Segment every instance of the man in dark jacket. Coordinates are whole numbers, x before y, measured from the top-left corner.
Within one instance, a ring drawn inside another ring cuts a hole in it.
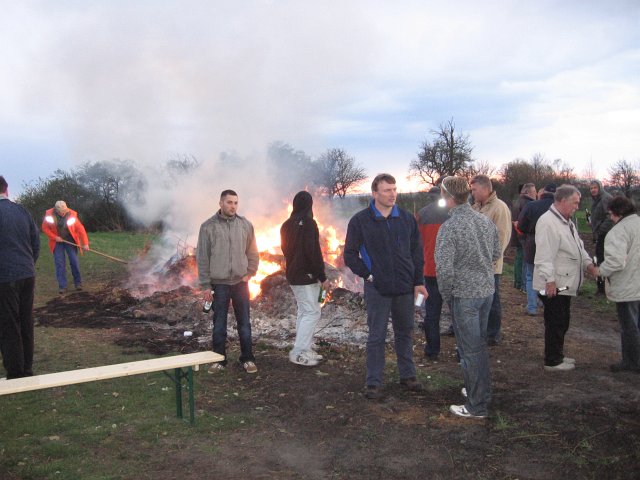
[[[319,239],[319,233],[317,225],[313,217],[313,200],[311,194],[305,191],[301,191],[296,194],[293,200],[293,209],[289,219],[284,222],[280,230],[282,251],[286,259],[286,277],[293,291],[297,305],[296,339],[293,348],[289,354],[290,361],[297,364],[307,366],[315,366],[323,358],[311,348],[314,332],[321,315],[321,293],[328,285]]]
[[[553,182],[545,186],[539,200],[532,201],[526,204],[518,216],[518,229],[525,235],[524,248],[525,283],[527,296],[527,305],[526,310],[527,314],[533,316],[537,315],[538,305],[538,300],[537,293],[533,287],[533,277],[535,254],[535,227],[540,216],[546,212],[554,202],[554,194],[557,187]]]
[[[0,176],[0,349],[8,379],[34,375],[32,370],[34,347],[33,322],[33,306],[35,282],[35,263],[40,253],[40,239],[38,230],[30,214],[21,206],[8,199],[8,185],[4,177]]]
[[[371,186],[373,198],[368,207],[354,215],[349,222],[344,249],[345,264],[357,275],[364,279],[364,296],[366,304],[368,329],[365,396],[370,399],[380,398],[385,360],[385,344],[388,321],[391,313],[400,383],[413,391],[421,391],[422,385],[416,381],[416,372],[413,357],[414,296],[420,294],[427,297],[423,276],[423,253],[420,235],[415,218],[410,213],[396,206],[397,191],[395,178],[388,174],[379,174],[374,179]]]
[[[520,213],[526,204],[535,200],[537,194],[535,184],[531,183],[526,183],[521,187],[519,197],[512,210],[512,217],[513,227],[511,239],[511,243],[516,249],[516,254],[514,262],[514,287],[519,290],[526,292],[524,268],[524,246],[525,236],[518,228],[517,221]]]
[[[440,348],[440,320],[443,303],[438,287],[434,254],[436,238],[441,225],[449,218],[448,209],[444,203],[444,199],[440,204],[440,188],[435,186],[430,189],[427,201],[427,205],[420,210],[417,215],[418,227],[423,241],[424,269],[425,286],[429,294],[425,302],[424,328],[426,341],[425,348],[425,356],[434,361],[438,359]]]
[[[604,248],[605,238],[610,229],[613,227],[613,223],[609,217],[607,209],[612,197],[609,193],[604,190],[602,183],[598,180],[592,180],[590,183],[590,191],[592,199],[592,210],[590,218],[590,224],[595,244],[595,254],[598,266],[604,261]],[[603,277],[597,277],[596,281],[597,285],[597,295],[605,295],[605,282]]]

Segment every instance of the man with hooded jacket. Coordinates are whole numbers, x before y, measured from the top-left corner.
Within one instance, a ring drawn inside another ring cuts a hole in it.
[[[67,287],[66,260],[64,255],[68,256],[75,287],[78,291],[82,289],[82,281],[77,253],[79,249],[89,250],[89,241],[85,228],[79,219],[76,211],[70,209],[64,201],[60,200],[55,203],[54,208],[48,209],[45,213],[41,228],[43,232],[49,239],[49,247],[54,257],[55,272],[60,294],[65,294]]]
[[[321,308],[320,295],[322,289],[328,286],[320,244],[318,227],[313,217],[313,200],[311,194],[305,191],[299,191],[293,199],[293,209],[289,219],[284,222],[280,229],[281,241],[281,247],[286,260],[286,277],[296,298],[297,306],[296,339],[293,348],[289,354],[290,361],[299,365],[310,366],[317,365],[322,356],[313,351],[311,347],[315,328],[321,316]]]
[[[608,215],[607,209],[612,197],[609,193],[604,190],[602,183],[598,180],[592,180],[589,187],[592,199],[592,210],[590,219],[590,223],[595,244],[595,254],[598,266],[604,261],[604,246],[606,235],[613,226],[613,223]],[[597,294],[601,295],[605,295],[605,282],[603,277],[597,277],[596,281],[597,285]]]

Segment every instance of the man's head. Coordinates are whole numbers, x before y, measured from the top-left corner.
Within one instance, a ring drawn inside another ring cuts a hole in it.
[[[395,204],[397,197],[397,193],[396,180],[392,175],[385,173],[377,175],[372,182],[371,189],[374,200],[377,205],[387,208],[392,208]]]
[[[590,191],[592,197],[597,197],[599,196],[601,192],[602,186],[601,182],[597,180],[592,180],[590,183],[589,187]]]
[[[557,188],[554,194],[554,205],[560,214],[569,219],[579,207],[581,195],[578,189],[572,185],[564,184]]]
[[[636,213],[636,209],[632,201],[624,196],[620,195],[614,197],[610,202],[607,209],[610,217],[613,222],[616,223],[622,218],[632,214]]]
[[[457,176],[449,176],[444,178],[441,184],[441,195],[445,200],[449,207],[463,204],[467,202],[470,189],[466,178]]]
[[[0,194],[6,195],[8,190],[8,184],[3,176],[0,176]]]
[[[531,198],[535,199],[537,195],[535,184],[531,183],[528,183],[524,184],[521,190],[521,194],[525,195]]]
[[[69,209],[67,206],[66,202],[62,200],[60,200],[55,203],[54,208],[57,214],[61,216],[65,216],[69,211]]]
[[[222,192],[220,196],[219,206],[222,214],[228,217],[232,217],[236,214],[238,205],[238,196],[236,192],[232,190],[228,189]]]
[[[491,195],[493,188],[490,178],[486,175],[481,174],[473,177],[470,182],[471,186],[471,192],[476,202],[484,203]]]

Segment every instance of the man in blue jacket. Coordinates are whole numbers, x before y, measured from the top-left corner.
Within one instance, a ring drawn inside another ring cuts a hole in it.
[[[0,349],[7,374],[7,379],[18,378],[33,375],[32,368],[34,348],[33,321],[33,306],[35,282],[35,263],[39,255],[40,247],[40,239],[38,230],[30,214],[21,206],[8,199],[8,185],[4,177],[0,176]]]
[[[412,391],[421,391],[422,385],[417,381],[413,355],[414,297],[421,293],[425,299],[428,295],[424,286],[423,271],[423,248],[416,220],[411,214],[396,205],[397,194],[396,179],[387,173],[377,175],[372,182],[372,199],[368,207],[354,215],[349,222],[344,249],[345,264],[357,275],[364,279],[364,295],[367,311],[368,334],[367,345],[365,396],[370,399],[380,398],[385,360],[385,344],[388,321],[391,314],[400,383]]]

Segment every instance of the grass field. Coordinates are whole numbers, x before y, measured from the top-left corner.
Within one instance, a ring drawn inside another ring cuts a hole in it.
[[[162,372],[150,374],[5,396],[0,397],[0,478],[33,479],[82,479],[147,478],[148,465],[162,460],[167,451],[184,448],[193,449],[194,453],[210,454],[213,444],[210,438],[212,432],[236,428],[247,423],[243,418],[232,416],[218,418],[203,411],[198,412],[195,427],[175,416],[175,391],[171,381]],[[102,330],[66,329],[36,327],[36,352],[34,369],[37,374],[132,361],[151,357],[147,352],[124,349],[105,341]],[[90,235],[91,248],[122,259],[131,259],[153,238],[147,235],[123,233],[98,233]],[[91,289],[122,274],[127,266],[88,252],[81,258],[81,269],[85,287]],[[43,305],[53,296],[58,296],[52,256],[43,237],[43,250],[37,265],[36,304]],[[203,372],[196,372],[196,389],[199,385],[198,378]]]

